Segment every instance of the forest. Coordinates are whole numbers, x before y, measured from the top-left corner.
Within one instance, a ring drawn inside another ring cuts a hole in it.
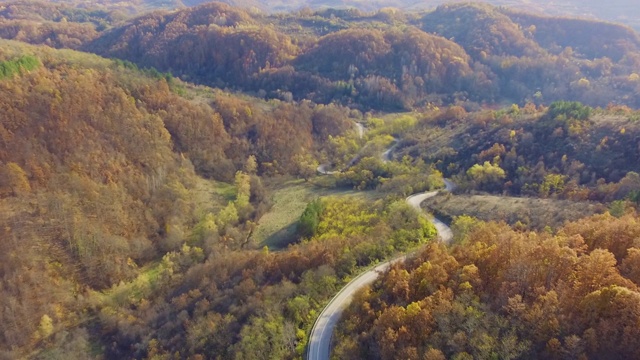
[[[0,4],[0,204],[0,359],[304,359],[312,326],[327,303],[344,285],[373,266],[407,254],[371,285],[360,290],[335,331],[333,357],[341,359],[638,358],[639,238],[640,160],[639,85],[640,37],[630,27],[592,20],[545,16],[483,4],[443,5],[428,11],[325,9],[272,14],[215,2],[174,10],[140,11],[142,0],[132,8],[70,5],[64,2],[13,1]],[[412,194],[442,188],[445,178],[455,183],[455,190],[432,197],[417,211],[404,200]],[[428,212],[450,224],[454,237],[452,246],[441,244]]]
[[[395,111],[422,109],[429,104],[445,105],[456,104],[471,110],[487,104],[565,101],[579,101],[589,105],[603,107],[611,103],[637,107],[640,40],[634,29],[621,25],[591,20],[535,15],[512,9],[481,4],[441,5],[432,11],[410,12],[390,9],[368,12],[352,9],[301,10],[293,13],[268,14],[214,2],[172,11],[160,10],[135,16],[113,10],[71,9],[62,4],[16,2],[5,4],[0,12],[0,37],[60,48],[71,48],[129,61],[143,68],[152,68],[198,84],[242,91],[265,99],[306,100],[321,104],[338,103],[364,111],[374,110]]]
[[[311,177],[326,140],[355,138],[351,122],[358,113],[340,106],[274,101],[266,102],[209,88],[198,88],[153,70],[141,70],[129,62],[103,59],[94,55],[2,41],[2,100],[0,194],[2,207],[1,278],[1,358],[80,358],[179,357],[255,358],[265,350],[280,358],[292,358],[304,350],[306,333],[317,310],[339,285],[362,267],[434,238],[432,225],[396,198],[364,199],[322,198],[322,212],[316,211],[310,231],[299,233],[306,240],[281,252],[271,252],[251,239],[259,219],[272,205],[263,179],[278,177]],[[439,172],[424,168],[434,175],[420,186],[436,186]],[[212,332],[225,333],[221,339],[210,338]],[[396,171],[414,171],[409,164]],[[264,339],[244,334],[266,334]]]
[[[638,224],[636,213],[629,213],[619,218],[608,215],[600,215],[569,223],[554,233],[517,231],[502,223],[474,221],[470,218],[461,217],[452,225],[458,238],[455,246],[448,250],[436,244],[430,246],[406,263],[396,265],[370,288],[361,291],[345,314],[339,329],[335,359],[454,359],[495,358],[505,359],[532,358],[557,359],[582,358],[589,359],[638,358],[637,332],[639,295],[636,271]]]

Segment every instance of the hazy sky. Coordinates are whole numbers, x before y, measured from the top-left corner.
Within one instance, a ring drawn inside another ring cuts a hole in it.
[[[495,5],[506,6],[523,9],[533,12],[551,15],[566,15],[598,19],[623,23],[640,30],[640,0],[476,0],[476,2],[483,2]],[[459,2],[470,2],[466,0],[455,0],[451,1],[443,0],[299,0],[300,3],[310,4],[314,7],[325,5],[334,6],[338,4],[362,6],[369,8],[373,6],[379,7],[392,6],[403,8],[432,8],[444,3]],[[289,3],[293,3],[297,1],[277,0],[258,0],[267,3],[278,3],[282,5]]]

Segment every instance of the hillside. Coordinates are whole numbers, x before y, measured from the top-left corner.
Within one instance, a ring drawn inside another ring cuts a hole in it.
[[[476,60],[480,60],[490,56],[537,57],[543,55],[538,43],[528,38],[518,25],[496,8],[486,5],[460,3],[462,4],[443,5],[421,18],[423,31],[437,34],[457,42]]]
[[[405,262],[399,262],[372,285],[363,287],[343,315],[338,331],[334,335],[332,357],[340,359],[553,358],[562,359],[573,356],[596,359],[637,357],[638,349],[634,343],[639,280],[635,272],[640,231],[637,211],[640,189],[639,164],[635,161],[638,135],[637,112],[628,108],[612,106],[606,109],[593,109],[580,103],[561,101],[546,107],[526,106],[467,113],[463,108],[455,106],[424,113],[407,128],[394,151],[394,158],[402,162],[418,158],[441,169],[458,186],[454,192],[429,199],[424,204],[438,216],[452,221],[454,245],[448,248],[441,244],[432,244]],[[381,165],[362,160],[361,170],[376,174]],[[382,120],[372,119],[373,133]],[[606,205],[608,212],[598,215],[589,215],[604,210]],[[518,198],[504,196],[518,193]]]
[[[445,175],[458,175],[460,188],[475,189],[510,194],[546,197],[562,197],[575,200],[587,200],[610,201],[628,196],[636,189],[637,179],[635,173],[640,167],[637,161],[637,140],[640,130],[637,123],[637,112],[628,108],[614,107],[607,110],[595,110],[578,103],[566,102],[555,102],[548,108],[537,108],[531,104],[522,109],[516,106],[498,111],[489,110],[466,114],[462,108],[451,107],[426,116],[421,123],[398,146],[399,155],[419,156],[427,163],[437,163]]]
[[[232,257],[260,255],[249,250],[256,245],[250,242],[255,223],[268,208],[268,199],[258,174],[298,173],[301,168],[297,157],[311,156],[329,136],[351,128],[347,110],[332,106],[267,103],[210,89],[190,88],[169,76],[152,71],[140,71],[129,64],[71,51],[60,51],[3,40],[0,55],[0,108],[4,109],[0,124],[0,226],[2,230],[0,319],[7,325],[0,335],[0,355],[4,358],[22,357],[36,350],[38,359],[52,356],[83,357],[89,354],[129,354],[128,344],[116,349],[102,345],[122,342],[115,334],[123,295],[127,301],[140,301],[137,291],[162,298],[161,294],[174,286],[171,279],[208,258],[215,262],[223,252]],[[192,101],[175,93],[189,93]],[[227,185],[203,177],[231,182]],[[294,139],[284,134],[298,134]]]
[[[143,68],[154,68],[195,83],[244,91],[266,99],[305,100],[326,104],[335,102],[364,111],[371,110],[397,111],[422,108],[427,104],[461,104],[468,109],[476,109],[484,103],[511,102],[521,104],[531,101],[548,104],[556,100],[575,100],[594,106],[605,106],[611,103],[639,106],[637,97],[628,95],[638,88],[637,74],[640,40],[633,30],[624,26],[595,21],[542,16],[478,3],[443,5],[429,12],[405,12],[389,9],[374,12],[328,9],[271,15],[217,2],[204,4],[172,11],[160,10],[129,19],[116,11],[68,8],[60,4],[16,2],[5,5],[0,13],[0,37],[61,48],[72,48],[129,61]]]
[[[294,359],[305,351],[307,333],[318,310],[340,285],[371,264],[434,239],[431,224],[394,197],[340,197],[341,191],[316,191],[311,184],[304,187],[310,199],[320,194],[336,193],[302,209],[314,227],[294,230],[290,246],[273,253],[252,236],[259,220],[270,208],[270,194],[261,179],[269,176],[275,184],[294,175],[309,180],[317,166],[316,158],[343,151],[335,145],[359,142],[352,120],[360,113],[338,106],[263,100],[185,83],[155,70],[141,70],[129,62],[105,59],[89,54],[2,40],[0,58],[0,105],[5,115],[0,120],[0,251],[0,320],[6,325],[0,335],[0,357],[46,359],[154,358],[179,353],[189,357],[256,358],[265,351],[280,359]],[[415,168],[405,165],[399,171],[419,171],[432,181],[420,185],[427,188],[441,176],[427,167]]]
[[[2,41],[2,66],[16,71],[4,76],[0,83],[4,113],[0,127],[2,142],[0,148],[3,243],[2,248],[2,321],[7,324],[0,339],[3,351],[33,346],[53,331],[45,329],[38,333],[38,324],[43,319],[54,322],[56,328],[75,328],[89,305],[83,299],[92,289],[103,289],[134,277],[142,266],[158,258],[159,254],[176,248],[175,231],[195,220],[193,192],[197,178],[190,163],[174,152],[171,137],[158,114],[148,110],[132,95],[139,86],[158,87],[158,93],[176,103],[181,101],[169,92],[166,83],[118,68],[110,61],[86,54],[64,53]]]
[[[105,56],[122,58],[145,67],[153,67],[195,82],[222,87],[232,87],[270,98],[308,100],[320,103],[338,102],[361,109],[395,110],[417,108],[428,102],[443,103],[464,103],[467,108],[474,108],[475,104],[508,100],[517,103],[535,100],[547,103],[556,100],[577,100],[595,106],[605,106],[611,102],[637,106],[637,99],[626,95],[636,87],[634,72],[638,50],[638,34],[623,26],[569,19],[537,16],[499,9],[488,5],[464,4],[442,6],[414,21],[415,14],[382,11],[372,15],[356,11],[326,11],[270,16],[253,14],[221,3],[214,3],[169,13],[153,13],[106,31],[82,48]],[[550,38],[551,33],[569,33],[573,36]],[[576,27],[592,29],[584,33],[571,30]]]
[[[575,221],[606,210],[605,206],[597,202],[577,201],[528,197],[514,197],[491,195],[456,194],[455,196],[444,195],[427,199],[422,205],[427,209],[444,219],[455,219],[462,216],[470,216],[483,221],[503,221],[519,229],[531,229],[540,231],[546,228],[555,229],[559,228],[567,222]]]
[[[634,340],[637,335],[638,278],[634,269],[638,258],[638,249],[633,246],[632,238],[638,235],[636,215],[615,219],[605,214],[568,225],[556,234],[515,231],[504,224],[475,222],[460,224],[464,235],[459,245],[448,251],[442,246],[434,245],[405,263],[398,263],[371,286],[361,291],[345,313],[336,340],[337,345],[333,357],[340,359],[406,359],[485,358],[540,358],[561,359],[574,356],[593,359],[618,358],[637,358],[639,350]],[[608,243],[600,241],[605,234],[618,240]]]
[[[576,54],[586,59],[595,59],[607,57],[615,62],[620,61],[624,55],[630,51],[636,52],[640,43],[637,33],[630,28],[616,24],[580,19],[566,19],[562,21],[555,21],[551,18],[516,11],[502,10],[516,24],[522,28],[530,30],[530,35],[542,47],[551,53],[558,53],[567,47],[571,47]]]
[[[244,1],[239,5],[190,1],[0,2],[0,49],[0,324],[0,359],[301,359],[306,352],[310,330],[325,305],[342,287],[367,269],[393,258],[400,261],[356,297],[335,337],[335,358],[391,359],[494,358],[637,358],[640,207],[640,38],[630,27],[593,20],[553,17],[475,2],[443,5],[423,11],[375,8],[386,2],[361,3],[372,10],[345,8],[351,2],[309,3],[315,7],[277,14],[254,9],[266,5],[289,7],[299,3]],[[404,201],[409,196],[443,187],[453,192],[431,198],[425,206],[452,223],[453,246],[442,246],[428,214]]]
[[[539,0],[534,3],[524,0],[479,0],[481,2],[496,6],[508,7],[529,12],[551,16],[579,17],[594,20],[598,19],[626,24],[640,30],[640,23],[637,19],[637,9],[634,3],[628,0],[613,0],[606,3],[591,0],[587,1],[568,0],[561,2],[546,0]],[[367,12],[373,12],[386,8],[395,8],[403,10],[429,10],[449,2],[445,0],[427,0],[418,2],[405,0],[378,0],[374,1],[354,0],[293,0],[289,1],[277,0],[223,0],[230,5],[267,13],[280,12],[289,12],[307,8],[316,10],[329,8],[344,9],[356,9]],[[89,2],[81,0],[55,0],[55,3],[78,8],[95,8],[126,13],[137,13],[160,9],[175,9],[187,6],[197,6],[207,1],[199,0],[134,0],[130,1],[112,0],[101,0]]]

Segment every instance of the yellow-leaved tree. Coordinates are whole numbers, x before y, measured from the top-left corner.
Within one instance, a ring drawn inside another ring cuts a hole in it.
[[[9,162],[5,165],[0,167],[0,187],[2,193],[9,193],[16,195],[23,193],[30,192],[31,188],[25,171],[15,162]]]

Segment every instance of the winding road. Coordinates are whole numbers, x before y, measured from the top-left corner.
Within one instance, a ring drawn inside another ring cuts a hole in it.
[[[394,263],[406,260],[406,255],[381,264],[365,272],[354,279],[345,286],[341,290],[329,303],[323,310],[312,329],[309,342],[307,356],[307,360],[329,360],[330,356],[331,342],[333,332],[335,327],[341,316],[343,311],[350,303],[356,291],[374,282],[380,274],[387,270]],[[449,245],[453,237],[451,230],[445,223],[434,217],[430,220],[436,228],[441,241]],[[436,190],[412,195],[406,198],[406,202],[416,209],[421,211],[420,204],[425,200],[438,194],[440,190]],[[445,179],[445,191],[451,191],[456,186],[450,181]]]
[[[436,228],[440,240],[446,244],[450,244],[453,238],[452,230],[447,225],[437,218],[433,216],[430,220]],[[440,191],[431,191],[412,195],[406,198],[406,202],[416,209],[421,211],[421,207],[420,205],[423,201],[436,195]],[[451,191],[455,188],[455,184],[448,179],[444,179],[445,187],[445,191]]]
[[[317,172],[322,175],[332,175],[341,172],[337,170],[333,171],[329,170],[331,164],[322,164],[317,167]],[[364,136],[365,128],[363,124],[355,121],[353,123],[358,136],[361,140]],[[359,158],[357,155],[348,163],[347,168],[352,166]],[[391,149],[387,150],[390,151]]]
[[[399,140],[394,138],[394,142],[393,145],[380,155],[383,162],[388,162],[392,160],[391,155],[391,154],[399,144]]]

